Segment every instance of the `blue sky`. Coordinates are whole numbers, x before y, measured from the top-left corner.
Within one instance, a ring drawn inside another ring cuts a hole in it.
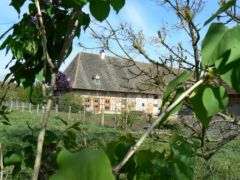
[[[126,3],[124,7],[117,16],[112,10],[108,20],[112,23],[116,25],[122,21],[127,22],[133,26],[137,30],[142,30],[146,35],[151,36],[155,35],[164,23],[168,23],[170,27],[177,21],[176,17],[173,12],[169,11],[169,9],[159,7],[151,0],[126,0]],[[4,32],[14,23],[18,22],[18,15],[13,7],[9,6],[11,0],[0,0],[0,35]],[[214,13],[218,8],[217,0],[206,0],[206,5],[202,12],[196,20],[200,27],[202,26],[204,21]],[[5,57],[5,51],[0,51],[0,79],[3,79],[4,75],[9,71],[4,68],[11,58],[10,54]],[[178,31],[174,31],[170,39],[172,43],[181,41],[185,44],[189,43],[186,37],[185,33]],[[73,51],[61,68],[63,70],[67,65],[73,58],[81,49],[77,44],[78,40],[75,40],[74,44]],[[79,41],[85,42],[91,46],[94,46],[87,33],[82,33]],[[201,32],[202,36],[206,33],[207,27],[204,27]],[[26,11],[27,7],[26,5],[22,8],[22,12]],[[88,9],[86,6],[86,12]]]

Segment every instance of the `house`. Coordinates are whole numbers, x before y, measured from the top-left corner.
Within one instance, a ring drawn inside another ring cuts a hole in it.
[[[72,90],[80,93],[84,99],[84,104],[87,111],[101,112],[102,110],[106,113],[122,112],[127,110],[142,111],[154,114],[158,113],[161,102],[161,91],[159,88],[152,85],[152,80],[147,76],[138,68],[136,66],[132,66],[128,61],[112,57],[105,56],[104,54],[97,54],[83,53],[83,52],[76,55],[76,56],[69,65],[64,72],[70,81]],[[146,72],[156,72],[156,67],[148,63],[136,62],[139,67]],[[171,78],[167,76],[164,78]],[[162,68],[161,71],[165,71]]]
[[[157,114],[161,105],[161,96],[162,94],[160,81],[159,86],[153,85],[153,80],[144,74],[142,70],[156,76],[157,75],[164,75],[165,84],[174,78],[174,76],[170,74],[166,75],[167,73],[166,69],[148,63],[136,62],[137,67],[132,65],[128,61],[114,57],[105,56],[104,54],[94,54],[81,52],[74,58],[64,72],[70,82],[73,91],[79,92],[82,96],[84,100],[84,104],[87,111],[101,112],[102,110],[106,113],[119,113],[127,110],[142,111],[153,114]],[[229,111],[235,113],[239,114],[240,94],[234,91],[226,85],[225,86],[229,95]],[[180,72],[175,69],[175,73],[179,73]]]

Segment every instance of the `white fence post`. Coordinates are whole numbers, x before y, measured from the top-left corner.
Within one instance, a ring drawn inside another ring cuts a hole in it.
[[[16,100],[16,109],[18,110],[19,107],[18,100]]]
[[[37,116],[39,112],[39,104],[37,104]]]
[[[68,119],[68,121],[71,117],[71,106],[69,106]]]
[[[104,126],[104,109],[102,107],[101,112],[101,125]]]
[[[10,111],[14,110],[13,109],[13,101],[11,99],[10,106]]]
[[[31,113],[32,106],[30,102],[29,105],[29,112]]]
[[[83,114],[84,121],[86,121],[86,107],[84,105]]]
[[[57,117],[58,114],[58,105],[57,103],[55,109],[56,107],[55,111]]]
[[[114,128],[117,128],[118,124],[117,119],[117,108],[115,104],[115,108],[114,121]]]
[[[24,102],[22,102],[22,112],[24,112]]]

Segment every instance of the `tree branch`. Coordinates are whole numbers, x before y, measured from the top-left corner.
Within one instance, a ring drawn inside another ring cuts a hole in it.
[[[161,125],[165,122],[166,119],[165,119],[172,110],[182,101],[187,97],[188,97],[190,93],[203,83],[205,81],[202,79],[198,81],[186,91],[175,101],[163,112],[160,115],[146,131],[134,146],[132,146],[128,152],[119,164],[113,169],[113,173],[116,175],[118,174],[121,169],[133,155],[137,150],[140,146],[145,140],[150,133],[158,124]]]
[[[51,68],[54,69],[55,67],[55,65],[53,64],[51,59],[50,58],[47,48],[47,44],[46,31],[43,21],[42,14],[39,2],[39,0],[35,0],[35,4],[37,9],[37,14],[38,12],[37,16],[40,26],[37,26],[37,28],[42,37],[41,43],[42,45],[44,57],[43,57],[45,61],[46,59],[48,63]]]
[[[73,39],[75,35],[76,30],[79,24],[79,18],[78,18],[80,14],[80,11],[75,9],[74,8],[68,25],[68,27],[67,34],[64,41],[63,45],[58,58],[58,68],[60,67],[62,63],[65,59],[67,55]]]

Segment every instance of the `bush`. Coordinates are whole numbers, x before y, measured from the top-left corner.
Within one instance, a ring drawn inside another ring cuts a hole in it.
[[[137,111],[131,111],[129,112],[123,112],[121,116],[121,119],[123,123],[121,123],[126,125],[124,126],[126,126],[132,127],[133,123],[139,120],[141,120],[141,114]],[[127,121],[126,123],[126,119],[127,117]],[[126,124],[127,122],[127,125]]]
[[[64,111],[68,112],[69,110],[69,106],[71,106],[71,111],[72,113],[76,113],[82,110],[83,110],[83,101],[81,95],[77,93],[71,92],[64,95]]]

